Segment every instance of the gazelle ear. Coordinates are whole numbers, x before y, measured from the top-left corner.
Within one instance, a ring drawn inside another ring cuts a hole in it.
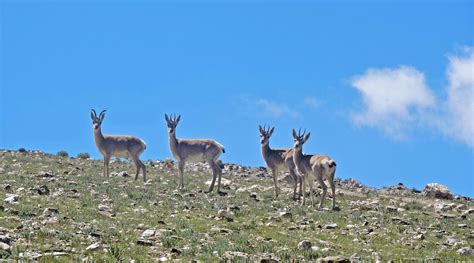
[[[170,121],[169,117],[165,112],[164,116],[165,114],[165,119],[168,124]]]
[[[179,123],[181,116],[182,115],[178,115],[178,117],[176,119],[175,124],[177,125]]]
[[[309,131],[304,137],[304,142],[306,142],[309,138],[311,133]]]
[[[259,130],[260,134],[264,134],[263,130],[260,124],[259,126]]]
[[[91,110],[91,114],[90,112],[91,116],[91,119],[94,120],[95,119],[94,114]]]
[[[295,140],[296,138],[297,140],[297,135],[295,130],[293,128],[292,130],[292,134]]]

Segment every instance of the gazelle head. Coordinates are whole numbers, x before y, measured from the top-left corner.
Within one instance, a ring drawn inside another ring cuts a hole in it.
[[[274,127],[266,129],[266,126],[265,126],[262,128],[259,124],[260,138],[260,143],[263,145],[267,145],[269,142],[269,140],[273,133],[274,129]]]
[[[292,132],[294,140],[294,145],[295,149],[301,149],[301,148],[306,141],[307,141],[310,136],[310,132],[306,134],[306,129],[301,135],[301,127],[298,132],[298,135],[294,129],[292,129]]]
[[[106,110],[103,110],[99,115],[99,117],[98,118],[96,112],[93,108],[91,111],[91,117],[93,125],[94,132],[95,131],[100,129],[100,126],[105,116],[105,114]]]
[[[168,129],[169,134],[173,135],[175,134],[175,130],[178,123],[179,123],[180,119],[181,116],[179,114],[176,118],[176,115],[170,115],[170,118],[166,113],[165,115],[165,119],[167,123]]]

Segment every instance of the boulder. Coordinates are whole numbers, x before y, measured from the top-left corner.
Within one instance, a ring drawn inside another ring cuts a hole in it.
[[[423,191],[423,192],[425,196],[437,198],[442,199],[453,199],[453,194],[449,191],[448,187],[437,183],[431,183],[426,185]]]

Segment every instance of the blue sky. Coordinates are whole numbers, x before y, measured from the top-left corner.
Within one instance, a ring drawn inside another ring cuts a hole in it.
[[[183,115],[176,134],[183,138],[214,138],[227,147],[222,160],[256,166],[262,166],[257,124],[269,124],[277,127],[270,142],[272,147],[292,147],[291,128],[305,128],[313,133],[304,147],[305,153],[326,153],[338,162],[337,177],[356,179],[368,185],[379,187],[402,182],[411,187],[422,188],[426,183],[438,182],[446,185],[455,192],[474,196],[473,66],[474,5],[468,1],[389,1],[291,3],[211,2],[151,3],[74,1],[69,3],[13,1],[3,1],[1,5],[0,148],[16,149],[22,147],[50,152],[65,150],[72,155],[86,151],[96,158],[101,158],[94,144],[89,112],[91,108],[108,110],[102,128],[104,133],[137,135],[148,143],[143,159],[163,159],[170,156],[163,113],[178,113]]]

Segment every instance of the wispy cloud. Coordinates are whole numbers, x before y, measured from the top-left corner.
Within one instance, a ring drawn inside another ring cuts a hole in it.
[[[322,101],[314,97],[305,97],[303,100],[302,105],[305,107],[313,109],[318,108],[322,103]]]
[[[297,118],[299,117],[299,113],[295,110],[290,108],[287,104],[279,102],[272,101],[265,99],[260,99],[256,101],[256,105],[262,110],[262,113],[268,116],[276,118],[287,117],[293,118]]]
[[[474,148],[474,54],[474,48],[466,48],[462,54],[448,56],[449,61],[446,73],[449,84],[446,88],[447,99],[437,101],[431,89],[427,86],[424,74],[413,67],[407,66],[402,66],[392,69],[369,69],[365,74],[353,77],[351,84],[361,95],[364,109],[351,117],[354,123],[382,130],[383,132],[396,138],[405,138],[407,131],[414,125],[421,125],[429,127],[434,127],[443,133],[465,143]]]
[[[364,110],[353,115],[352,118],[355,123],[359,125],[365,125],[383,130],[384,132],[397,138],[404,138],[406,128],[411,124],[419,120],[419,114],[426,108],[435,105],[435,99],[429,88],[427,87],[424,75],[413,67],[403,66],[393,69],[369,69],[365,74],[354,77],[351,82],[352,86],[362,95],[364,106]]]
[[[452,55],[448,57],[449,61],[447,71],[447,75],[449,82],[447,89],[447,98],[443,106],[444,106],[446,112],[444,117],[440,122],[440,129],[445,133],[467,144],[472,147],[474,147],[474,68],[474,48],[466,48],[462,55]]]

